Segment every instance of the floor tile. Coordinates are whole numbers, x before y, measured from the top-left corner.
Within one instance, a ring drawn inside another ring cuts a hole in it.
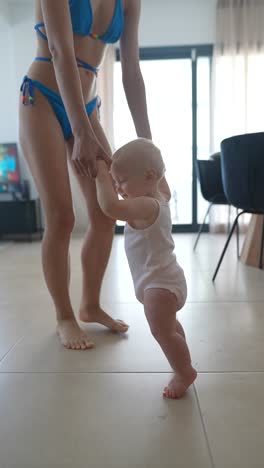
[[[86,467],[101,468],[105,466],[115,468],[150,468],[154,467],[174,468],[178,466],[182,468],[212,468],[208,452],[194,392],[190,390],[187,396],[181,401],[169,401],[161,398],[161,389],[166,382],[167,375],[114,374],[90,375],[60,374],[34,374],[28,375],[22,374],[0,375],[0,420],[5,423],[1,425],[0,440],[1,468],[82,468]]]
[[[1,315],[2,311],[1,307],[0,314],[0,362],[4,357],[12,348],[27,332],[30,327],[32,320],[29,316],[25,317],[18,317],[17,315],[13,315],[9,314],[8,316]]]
[[[0,372],[142,372],[169,372],[170,368],[165,357],[151,334],[141,304],[131,303],[109,304],[105,303],[105,308],[113,317],[125,320],[130,326],[129,332],[124,335],[112,333],[100,325],[90,324],[82,325],[96,345],[96,349],[83,352],[65,350],[59,343],[55,333],[55,319],[51,310],[47,311],[43,309],[38,315],[31,326],[27,328],[23,337],[0,364]],[[189,345],[194,366],[200,372],[237,372],[264,371],[263,348],[264,324],[264,303],[189,303],[179,312],[178,316],[184,327]]]
[[[170,366],[150,332],[141,305],[137,304],[110,304],[107,310],[115,317],[125,320],[130,326],[129,332],[123,335],[111,332],[99,325],[89,324],[82,325],[96,344],[95,349],[84,351],[72,351],[64,349],[59,342],[55,332],[55,319],[51,313],[36,319],[24,338],[19,342],[0,364],[0,372],[170,372]]]
[[[192,234],[176,234],[174,238],[178,260],[185,270],[188,286],[187,304],[178,316],[184,326],[194,365],[199,372],[198,380],[182,400],[170,402],[161,398],[162,389],[169,379],[170,367],[148,329],[142,306],[136,300],[131,277],[125,255],[122,236],[115,236],[113,247],[102,288],[102,305],[113,317],[123,319],[131,325],[127,335],[115,334],[98,325],[83,325],[96,344],[96,349],[84,352],[66,350],[59,343],[55,333],[54,307],[43,280],[41,268],[41,247],[39,242],[27,243],[0,243],[0,422],[4,421],[0,431],[0,468],[79,468],[90,467],[145,468],[155,467],[204,468],[255,468],[264,466],[263,446],[264,367],[263,358],[264,314],[264,271],[246,266],[236,259],[235,239],[231,244],[215,282],[210,281],[225,241],[224,235],[203,234],[195,254],[192,249],[195,238]],[[80,257],[82,242],[80,237],[73,237],[71,244],[71,295],[74,308],[77,314],[81,297],[82,275]]]
[[[212,453],[213,459],[215,464],[215,468],[262,468],[264,465],[263,444],[264,422],[264,373],[247,373],[243,374],[200,374],[196,384],[198,391],[198,396],[205,427]]]
[[[213,302],[209,303],[190,303],[179,313],[179,317],[186,331],[187,336],[187,340],[189,344],[194,365],[199,372],[213,372],[264,371],[263,348],[264,324],[264,302],[260,303],[256,302],[249,303],[245,302],[216,303]]]

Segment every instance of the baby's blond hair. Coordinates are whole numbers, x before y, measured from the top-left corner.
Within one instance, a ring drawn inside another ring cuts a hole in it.
[[[147,170],[156,170],[157,178],[160,179],[163,177],[165,171],[165,167],[160,150],[152,141],[144,138],[138,138],[138,139],[131,141],[120,148],[114,153],[113,158],[113,165],[117,168],[121,169],[126,168],[130,171],[143,172]]]

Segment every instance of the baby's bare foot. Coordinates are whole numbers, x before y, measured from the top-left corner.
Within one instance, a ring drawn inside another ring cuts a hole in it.
[[[80,320],[84,322],[94,322],[99,323],[107,327],[113,331],[123,333],[127,332],[129,327],[126,323],[121,320],[115,320],[111,317],[99,307],[82,307],[79,314]]]
[[[89,349],[94,347],[94,343],[90,341],[88,337],[83,330],[82,331],[75,320],[60,320],[57,325],[57,329],[56,331],[62,343],[67,349],[78,350],[84,350]]]
[[[189,386],[193,383],[197,376],[197,372],[191,367],[186,373],[182,374],[175,373],[174,376],[167,386],[164,389],[163,394],[166,398],[175,399],[181,398],[185,393]]]

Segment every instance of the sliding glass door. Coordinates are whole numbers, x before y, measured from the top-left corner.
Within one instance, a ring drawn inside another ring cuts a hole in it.
[[[195,231],[197,227],[197,215],[203,207],[203,202],[199,197],[199,209],[197,209],[197,190],[196,177],[194,173],[195,161],[198,152],[203,157],[209,157],[210,131],[210,104],[209,100],[210,68],[210,49],[193,48],[159,48],[155,49],[142,49],[140,64],[146,87],[148,110],[154,143],[161,148],[166,167],[166,176],[172,192],[171,207],[172,219],[175,231]],[[114,132],[116,148],[136,137],[135,132],[122,87],[121,69],[120,62],[115,64],[114,87]]]

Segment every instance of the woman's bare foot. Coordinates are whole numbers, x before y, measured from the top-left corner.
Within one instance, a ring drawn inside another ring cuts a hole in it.
[[[67,349],[78,350],[84,350],[89,349],[94,347],[94,343],[90,341],[88,337],[83,330],[82,331],[75,320],[60,320],[57,325],[57,329],[56,331],[62,343]]]
[[[80,309],[79,317],[81,321],[88,323],[93,322],[99,323],[107,327],[113,331],[123,333],[127,332],[129,327],[126,323],[121,320],[115,320],[112,318],[98,306],[94,307],[85,307]]]
[[[164,389],[163,394],[166,398],[173,399],[177,399],[182,397],[185,393],[189,386],[193,383],[197,376],[197,372],[191,367],[189,371],[182,375],[175,373],[174,376],[167,386]]]

